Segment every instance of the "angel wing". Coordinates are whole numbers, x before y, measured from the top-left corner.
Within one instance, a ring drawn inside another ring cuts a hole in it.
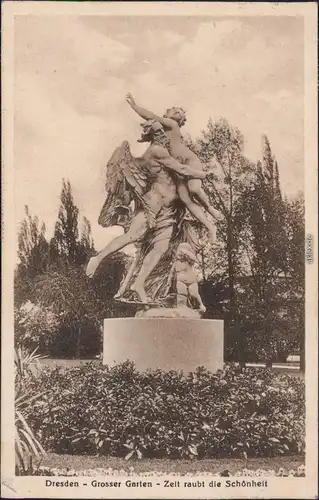
[[[132,156],[128,142],[124,141],[118,148],[116,148],[106,167],[106,179],[105,186],[107,195],[99,217],[98,222],[101,226],[106,227],[114,225],[121,225],[125,228],[129,222],[132,216],[130,206],[131,201],[140,201],[147,189],[149,178],[149,173],[145,165],[141,160]]]

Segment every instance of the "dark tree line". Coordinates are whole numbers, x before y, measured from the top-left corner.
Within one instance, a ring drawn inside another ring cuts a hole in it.
[[[81,231],[79,227],[79,212],[73,198],[70,182],[63,180],[60,206],[53,237],[48,241],[45,236],[45,225],[39,223],[38,218],[31,215],[26,206],[26,216],[21,225],[18,241],[19,262],[15,275],[16,341],[26,343],[30,348],[40,344],[41,350],[57,357],[75,357],[96,355],[101,347],[101,329],[103,319],[107,317],[129,315],[131,310],[113,300],[128,261],[127,257],[122,253],[115,256],[103,265],[94,282],[85,276],[85,265],[95,250],[89,220],[83,218]],[[52,324],[52,314],[55,319],[53,331],[50,331],[48,323],[50,318]],[[20,307],[29,302],[33,304],[28,308]]]
[[[218,243],[212,245],[206,239],[204,231],[200,230],[203,246],[199,259],[202,274],[201,291],[207,310],[206,316],[225,319],[226,359],[242,361],[265,360],[270,363],[276,360],[285,360],[291,351],[304,351],[304,206],[302,195],[288,200],[282,194],[280,184],[280,170],[267,137],[263,137],[263,147],[260,161],[255,165],[244,156],[244,138],[238,129],[222,119],[216,122],[209,120],[206,128],[196,141],[186,138],[189,145],[197,154],[207,169],[213,170],[214,175],[205,180],[205,187],[213,206],[221,212],[222,218],[217,227]],[[98,353],[101,347],[101,327],[103,318],[133,315],[134,309],[112,300],[130,258],[121,252],[105,262],[95,280],[91,281],[85,275],[84,268],[90,256],[95,250],[89,221],[84,217],[79,229],[79,211],[73,198],[70,182],[63,180],[58,216],[52,239],[46,239],[46,226],[27,210],[21,225],[18,240],[19,263],[15,274],[16,337],[19,342],[40,343],[43,349],[55,356],[90,356]],[[30,331],[30,322],[21,319],[21,306],[29,301],[40,309],[33,320],[33,335],[26,333],[27,325]],[[55,327],[48,333],[44,311],[56,315]]]

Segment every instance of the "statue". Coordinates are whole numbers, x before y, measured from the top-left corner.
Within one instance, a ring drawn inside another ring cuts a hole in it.
[[[87,267],[87,275],[92,277],[104,258],[130,244],[137,243],[137,254],[129,271],[117,294],[117,299],[123,295],[136,270],[140,266],[139,273],[130,289],[137,296],[137,300],[145,303],[149,302],[145,289],[146,280],[168,250],[172,251],[174,244],[181,241],[182,231],[180,225],[185,209],[178,197],[173,173],[183,176],[204,178],[206,173],[193,170],[190,166],[181,164],[170,156],[167,149],[168,140],[161,125],[155,121],[149,121],[144,124],[140,142],[150,142],[150,145],[141,158],[133,158],[130,152],[129,144],[125,142],[114,152],[107,166],[107,176],[106,183],[107,197],[99,218],[99,222],[104,228],[116,224],[122,224],[127,232],[111,241],[98,255],[91,258]],[[128,218],[131,224],[121,221],[125,206],[129,214],[131,201],[135,202],[134,210]],[[166,273],[157,272],[158,282],[166,281]],[[190,227],[187,235],[183,237],[192,239]],[[151,288],[158,288],[156,279],[152,284]],[[153,298],[157,295],[154,289]]]
[[[176,273],[177,303],[177,307],[191,307],[195,303],[193,308],[197,307],[200,312],[205,313],[206,309],[202,301],[198,288],[198,277],[194,265],[197,261],[197,257],[189,243],[180,243],[177,249],[176,256],[176,263],[175,265]]]
[[[106,178],[106,186],[107,196],[99,217],[99,223],[104,227],[120,224],[124,229],[124,234],[114,239],[101,251],[89,261],[86,272],[89,277],[93,277],[99,265],[106,257],[132,243],[136,245],[136,255],[115,297],[118,300],[128,301],[148,306],[170,307],[172,297],[176,297],[173,306],[193,307],[202,313],[206,310],[199,294],[196,273],[193,267],[199,247],[197,236],[191,221],[186,216],[188,210],[209,232],[210,236],[215,238],[215,225],[210,222],[201,208],[192,198],[196,196],[216,219],[218,213],[211,207],[201,185],[201,180],[207,176],[197,158],[181,141],[180,130],[176,120],[181,121],[182,113],[174,108],[175,118],[162,118],[157,120],[136,106],[132,98],[128,96],[128,100],[141,116],[149,118],[142,126],[142,135],[138,142],[148,142],[149,146],[141,158],[133,158],[128,142],[124,141],[120,147],[115,150],[107,165]],[[175,294],[171,292],[175,283]]]

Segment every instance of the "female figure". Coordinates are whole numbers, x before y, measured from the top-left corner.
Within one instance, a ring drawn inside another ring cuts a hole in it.
[[[181,163],[189,165],[193,169],[203,173],[203,168],[201,163],[196,154],[191,151],[184,142],[180,128],[186,123],[186,115],[184,110],[178,107],[174,107],[167,110],[163,117],[161,117],[150,111],[137,105],[132,95],[129,92],[126,97],[127,101],[134,111],[145,120],[155,119],[162,125],[170,141],[169,151],[173,158],[177,159]],[[186,206],[192,215],[204,225],[210,234],[212,241],[215,241],[216,230],[215,225],[208,220],[200,206],[194,201],[194,197],[210,214],[215,220],[219,220],[219,213],[211,206],[208,198],[202,187],[202,182],[200,178],[185,179],[177,176],[177,186],[179,198]]]

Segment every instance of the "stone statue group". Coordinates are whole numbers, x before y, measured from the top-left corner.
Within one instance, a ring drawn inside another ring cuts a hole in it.
[[[106,258],[130,244],[135,244],[136,250],[135,257],[123,280],[115,298],[120,300],[155,306],[169,306],[171,297],[175,297],[174,307],[186,307],[204,312],[205,308],[198,290],[197,275],[195,268],[199,246],[194,220],[206,228],[210,239],[215,241],[216,229],[215,221],[219,219],[219,214],[211,205],[202,185],[202,180],[210,173],[204,172],[202,165],[196,154],[189,149],[183,140],[180,128],[186,123],[186,114],[182,108],[176,107],[167,110],[163,117],[159,116],[137,105],[131,94],[127,94],[126,99],[131,108],[144,120],[141,136],[138,142],[147,142],[149,146],[140,158],[133,158],[126,140],[114,152],[106,167],[106,200],[100,214],[98,222],[104,227],[119,225],[124,228],[124,234],[117,237],[89,261],[86,272],[89,277],[93,277],[101,262]],[[213,220],[207,217],[205,210],[212,216]]]

